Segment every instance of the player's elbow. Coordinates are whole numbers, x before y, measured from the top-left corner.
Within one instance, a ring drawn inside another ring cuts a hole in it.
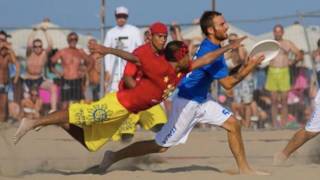
[[[222,84],[223,88],[226,90],[230,90],[235,86],[230,83],[224,83],[226,84]]]

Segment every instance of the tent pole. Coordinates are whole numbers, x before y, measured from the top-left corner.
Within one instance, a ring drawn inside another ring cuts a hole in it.
[[[105,33],[105,0],[101,0],[100,9],[100,27],[101,39],[101,43],[104,43]],[[101,98],[103,97],[105,93],[105,88],[104,90],[105,84],[105,64],[104,57],[101,61],[100,74],[100,88],[99,97]]]

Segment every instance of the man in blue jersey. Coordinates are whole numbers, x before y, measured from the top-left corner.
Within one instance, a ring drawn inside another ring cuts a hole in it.
[[[256,67],[264,58],[263,54],[249,59],[246,64],[241,67],[239,71],[232,75],[229,75],[228,69],[223,55],[222,55],[211,64],[195,70],[188,74],[182,81],[180,85],[178,94],[173,100],[173,108],[168,121],[164,126],[157,134],[155,140],[138,142],[116,152],[106,151],[103,160],[100,165],[100,170],[105,170],[114,163],[124,158],[140,156],[144,154],[165,152],[170,147],[177,145],[181,143],[185,143],[189,134],[195,125],[200,122],[220,126],[226,130],[228,134],[228,139],[229,145],[239,168],[239,173],[246,174],[266,174],[266,173],[255,171],[251,169],[246,159],[241,133],[240,123],[234,118],[229,110],[223,107],[213,100],[208,97],[209,88],[213,80],[218,80],[225,89],[231,89]],[[206,39],[202,42],[196,56],[201,57],[208,53],[221,48],[220,43],[228,37],[227,32],[228,26],[221,13],[213,11],[207,11],[202,16],[200,22],[202,32],[206,35]]]

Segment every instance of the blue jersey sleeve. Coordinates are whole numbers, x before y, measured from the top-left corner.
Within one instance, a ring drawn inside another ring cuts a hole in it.
[[[219,57],[212,63],[202,67],[201,69],[203,70],[210,75],[212,79],[220,79],[225,77],[228,76],[229,72],[228,68],[227,66],[223,55],[222,55]],[[214,49],[212,49],[207,47],[204,47],[200,48],[195,57],[195,58],[204,56],[206,54],[214,50]],[[217,48],[214,48],[216,49],[220,48],[218,45]]]

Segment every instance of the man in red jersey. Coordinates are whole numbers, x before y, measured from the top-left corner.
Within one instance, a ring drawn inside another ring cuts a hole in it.
[[[136,130],[136,126],[138,123],[146,130],[151,130],[154,132],[158,132],[161,128],[167,121],[167,118],[165,112],[162,107],[158,104],[144,111],[142,111],[136,114],[133,113],[124,121],[119,129],[112,137],[113,141],[121,140],[125,142],[131,141],[133,137]],[[127,61],[124,71],[122,79],[119,84],[119,91],[127,89],[131,89],[135,87],[139,82],[143,76],[142,70],[136,65]]]
[[[120,57],[139,66],[143,73],[143,77],[135,87],[131,89],[122,90],[115,93],[110,93],[98,101],[89,104],[81,103],[72,103],[67,110],[62,110],[36,120],[25,118],[22,121],[13,139],[15,144],[29,131],[39,126],[52,125],[61,125],[74,138],[90,151],[96,151],[109,140],[119,128],[124,121],[130,114],[145,110],[161,102],[169,96],[184,75],[190,71],[211,63],[218,57],[228,50],[238,47],[244,38],[241,38],[233,43],[225,46],[215,51],[210,52],[203,56],[191,62],[188,53],[188,48],[182,41],[174,41],[168,44],[167,48],[164,51],[164,47],[167,36],[167,27],[163,24],[158,22],[151,25],[150,28],[152,35],[150,43],[138,47],[132,54],[118,49],[110,48],[91,42],[88,47],[95,53],[101,54],[103,56],[107,54],[112,54]],[[264,56],[259,56],[253,61],[262,60]]]

